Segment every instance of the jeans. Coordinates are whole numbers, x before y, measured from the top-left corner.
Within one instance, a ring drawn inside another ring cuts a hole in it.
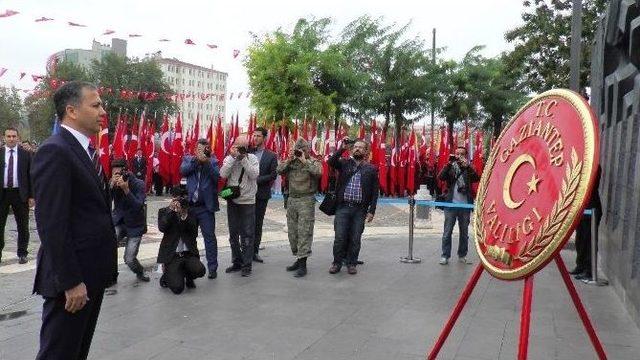
[[[204,239],[205,249],[206,253],[207,267],[210,273],[216,272],[218,267],[217,252],[218,254],[217,239],[215,233],[215,213],[209,212],[203,204],[199,206],[190,207],[190,215],[196,218]]]
[[[445,208],[444,212],[445,216],[444,231],[442,239],[442,257],[449,259],[451,257],[452,235],[453,230],[456,220],[458,221],[459,235],[459,241],[457,254],[459,258],[466,257],[468,250],[468,229],[471,211],[466,209]]]
[[[334,264],[341,266],[346,256],[346,264],[356,266],[361,246],[361,239],[365,224],[366,214],[366,209],[356,206],[350,206],[346,204],[340,204],[336,210],[334,221],[335,238],[333,248]]]
[[[127,236],[126,227],[123,225],[116,225],[115,228],[116,236],[119,241],[125,237],[127,238],[126,246],[125,247],[124,260],[128,267],[136,274],[142,274],[145,270],[138,260],[137,257],[141,240],[141,236],[135,237],[131,237]]]
[[[236,204],[230,200],[227,207],[228,223],[230,238],[229,240],[231,249],[233,265],[243,268],[251,269],[252,262],[254,254],[255,209],[255,204]]]

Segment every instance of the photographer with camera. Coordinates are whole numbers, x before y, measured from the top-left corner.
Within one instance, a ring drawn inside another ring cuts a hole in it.
[[[179,294],[183,292],[185,286],[189,288],[195,288],[194,279],[202,277],[206,274],[205,266],[200,260],[196,239],[198,230],[197,219],[189,212],[189,195],[186,189],[174,188],[172,192],[172,201],[168,207],[158,209],[158,222],[159,230],[164,233],[158,252],[157,262],[163,265],[163,274],[160,280],[161,287],[169,287],[174,294]]]
[[[248,153],[249,140],[246,135],[241,135],[236,139],[223,163],[220,172],[221,176],[227,179],[227,187],[219,194],[228,201],[227,206],[228,224],[232,257],[232,265],[225,270],[226,273],[241,271],[243,277],[251,276],[252,262],[254,256],[255,212],[255,207],[257,188],[257,180],[259,173],[259,163],[256,155]]]
[[[219,175],[218,162],[215,156],[212,156],[209,142],[205,139],[199,139],[196,146],[195,155],[185,155],[180,166],[180,172],[186,179],[186,186],[188,193],[188,199],[190,207],[190,214],[197,222],[203,235],[206,253],[207,265],[209,273],[207,278],[214,279],[217,277],[217,269],[218,265],[217,254],[218,248],[215,233],[215,212],[219,211],[219,204],[217,195]]]
[[[469,162],[466,147],[458,146],[455,151],[455,155],[450,156],[448,164],[443,168],[438,177],[440,180],[445,182],[447,186],[447,191],[445,195],[445,201],[448,202],[464,204],[472,204],[474,201],[471,187],[472,183],[478,182],[480,178]],[[457,254],[460,262],[470,264],[470,261],[466,258],[468,250],[468,229],[470,218],[471,210],[462,208],[445,208],[444,213],[445,217],[444,230],[442,241],[442,254],[439,264],[446,265],[451,255],[452,239],[452,232],[457,219],[459,230],[459,241]]]
[[[125,262],[130,269],[137,275],[138,280],[146,282],[150,281],[149,277],[144,274],[144,270],[137,257],[142,235],[146,232],[146,218],[144,210],[145,198],[145,186],[143,182],[135,177],[131,172],[127,171],[126,161],[123,159],[117,159],[111,162],[112,176],[109,183],[111,191],[110,191],[114,206],[112,213],[112,217],[118,242],[125,237],[127,238],[124,257]]]
[[[281,162],[277,168],[278,174],[285,175],[288,182],[287,221],[288,237],[293,255],[296,256],[296,261],[291,265],[286,267],[286,271],[296,271],[294,277],[304,277],[307,273],[307,259],[311,254],[315,217],[315,195],[322,172],[321,162],[309,155],[309,144],[303,138],[299,138],[296,142],[287,159]]]

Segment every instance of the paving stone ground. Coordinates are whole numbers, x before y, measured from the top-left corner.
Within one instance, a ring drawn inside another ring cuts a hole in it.
[[[478,261],[471,246],[473,266],[453,262],[447,266],[438,265],[442,216],[437,212],[433,218],[433,229],[417,229],[414,255],[423,259],[421,264],[405,264],[398,261],[401,256],[406,256],[408,239],[406,206],[382,206],[373,224],[366,229],[361,255],[365,263],[354,277],[343,272],[333,276],[327,272],[331,259],[332,226],[330,218],[319,214],[312,257],[309,261],[309,275],[302,279],[295,279],[283,269],[293,260],[286,241],[282,203],[274,200],[267,213],[264,264],[255,264],[253,275],[248,278],[221,273],[217,280],[197,279],[197,288],[176,296],[158,286],[159,273],[152,273],[152,283],[139,284],[125,266],[121,265],[117,293],[105,298],[89,359],[279,359],[424,359]],[[522,282],[502,282],[484,273],[441,353],[440,359],[514,359],[517,352]],[[535,276],[529,359],[596,359],[595,355],[555,266],[549,266]],[[37,353],[42,300],[30,294],[34,273],[32,261],[25,265],[15,263],[14,223],[10,218],[7,228],[7,244],[0,269],[0,360],[33,359]],[[594,287],[577,282],[576,286],[590,314],[610,359],[640,360],[640,331],[630,318],[613,290],[607,287]],[[159,239],[154,214],[167,200],[151,197],[149,201],[150,233],[145,237],[141,257],[151,272]],[[226,234],[226,215],[223,210],[216,216],[221,269],[230,264],[230,256]],[[566,249],[562,253],[569,267],[573,266],[574,252]],[[38,238],[34,233],[31,248],[34,254]]]

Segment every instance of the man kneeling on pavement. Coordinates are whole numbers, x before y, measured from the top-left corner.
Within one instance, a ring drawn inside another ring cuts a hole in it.
[[[185,286],[189,288],[195,288],[194,278],[204,277],[206,271],[204,265],[200,260],[196,239],[198,231],[197,219],[189,213],[189,204],[187,191],[176,187],[172,192],[173,199],[169,206],[158,210],[158,228],[164,234],[159,249],[157,262],[163,265],[163,274],[160,280],[161,287],[169,287],[174,294],[179,294],[183,292]]]

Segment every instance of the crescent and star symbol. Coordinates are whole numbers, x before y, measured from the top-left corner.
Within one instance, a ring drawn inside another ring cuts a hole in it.
[[[530,154],[523,154],[518,157],[515,160],[508,169],[503,186],[503,200],[506,206],[511,209],[515,209],[519,207],[524,203],[525,199],[515,202],[511,195],[511,186],[514,175],[519,168],[526,163],[529,163],[536,171],[536,165],[535,160]],[[529,195],[533,192],[537,192],[538,183],[541,181],[534,172],[531,179],[527,184]]]

